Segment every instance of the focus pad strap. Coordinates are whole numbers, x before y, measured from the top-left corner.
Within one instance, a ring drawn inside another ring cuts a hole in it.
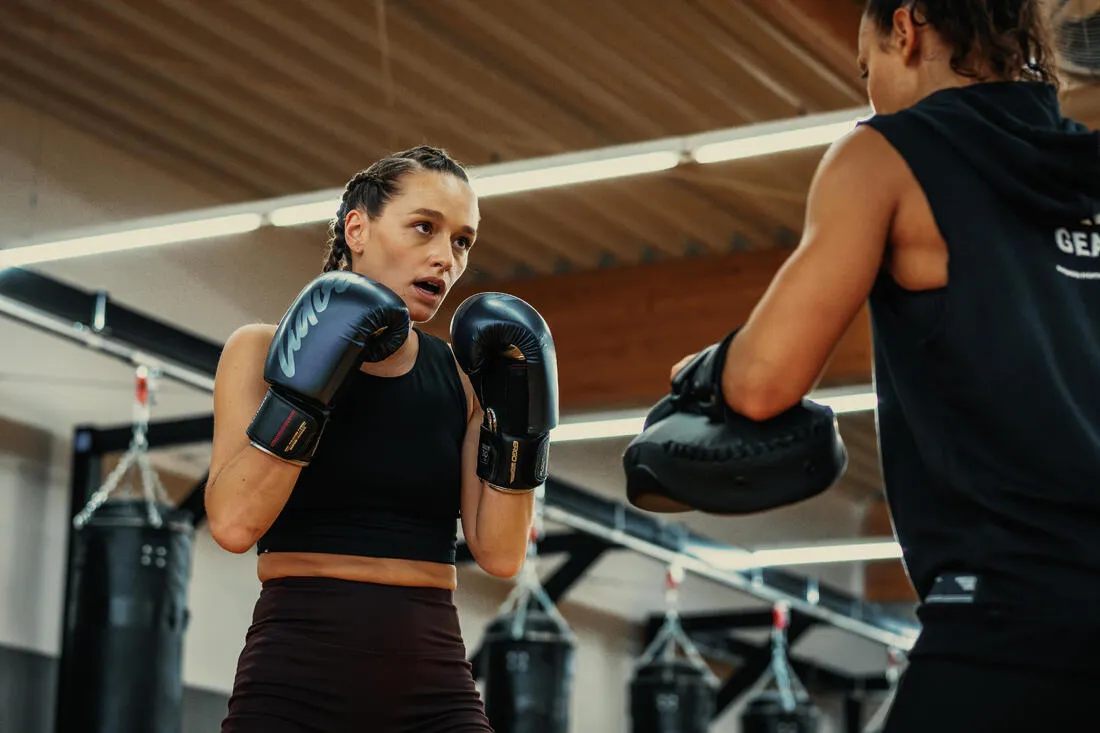
[[[273,390],[269,389],[246,431],[252,445],[276,458],[299,465],[307,465],[315,451],[326,420],[320,411],[306,409]]]
[[[531,491],[543,484],[547,480],[550,434],[546,433],[531,437],[520,437],[494,432],[483,424],[480,433],[477,467],[477,476],[496,487],[509,491]]]
[[[769,420],[753,421],[725,408],[723,420],[715,421],[697,411],[677,411],[648,427],[627,446],[623,459],[628,501],[645,511],[678,512],[695,510],[715,514],[745,514],[774,509],[812,498],[833,486],[847,467],[847,455],[832,409],[804,399],[800,404]]]
[[[685,411],[703,415],[715,421],[723,419],[727,410],[722,390],[722,377],[728,352],[733,339],[740,329],[735,329],[720,341],[703,349],[682,368],[671,381],[670,406],[679,411]],[[651,411],[646,423],[647,427],[665,415],[660,402]]]

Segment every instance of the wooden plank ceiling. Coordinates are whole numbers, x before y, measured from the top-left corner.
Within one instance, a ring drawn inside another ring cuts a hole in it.
[[[208,190],[227,202],[341,186],[353,172],[386,152],[425,142],[444,146],[469,165],[515,160],[862,106],[867,101],[854,64],[860,5],[856,0],[353,0],[8,0],[0,5],[0,93],[43,110]],[[488,281],[635,264],[666,258],[791,247],[801,230],[805,194],[821,149],[734,163],[686,167],[655,175],[484,200],[484,226],[470,278]],[[1078,95],[1075,108],[1100,118],[1096,95]],[[305,228],[311,247],[323,237],[323,227]]]
[[[386,152],[425,142],[444,146],[468,165],[517,160],[865,105],[853,57],[844,60],[827,34],[807,35],[808,25],[787,27],[794,5],[713,0],[375,0],[8,0],[0,13],[0,91],[163,167],[230,202],[342,185],[354,171]],[[637,179],[489,199],[482,202],[485,230],[477,251],[476,274],[495,280],[650,261],[655,258],[791,246],[801,226],[803,197],[821,150],[735,164],[702,166]],[[849,0],[828,0],[845,14],[832,20],[853,34],[859,14]]]

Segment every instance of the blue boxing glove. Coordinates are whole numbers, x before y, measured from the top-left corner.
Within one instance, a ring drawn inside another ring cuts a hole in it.
[[[246,432],[254,447],[277,458],[298,465],[307,465],[314,454],[337,393],[347,378],[365,362],[381,361],[397,351],[406,341],[410,326],[410,315],[404,302],[388,288],[364,276],[346,271],[332,271],[319,276],[304,288],[292,303],[278,326],[266,358],[264,376],[269,388]]]
[[[457,362],[468,376],[485,415],[481,426],[476,474],[492,486],[506,492],[529,492],[544,483],[548,474],[550,431],[557,426],[559,414],[556,353],[549,327],[537,311],[521,299],[502,293],[480,293],[467,298],[457,309],[452,319],[450,334]]]

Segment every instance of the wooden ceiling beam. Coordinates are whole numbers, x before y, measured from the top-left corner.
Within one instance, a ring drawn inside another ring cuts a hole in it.
[[[667,392],[670,367],[682,357],[716,341],[746,320],[790,251],[772,250],[671,260],[619,268],[562,274],[483,285],[463,285],[451,293],[437,317],[423,329],[445,338],[453,311],[468,295],[485,290],[505,291],[524,299],[539,311],[552,329],[557,352],[562,415],[649,406]],[[864,309],[838,347],[823,378],[822,387],[867,383],[871,378],[870,321]]]
[[[850,82],[850,87],[862,97],[866,94],[858,77],[857,62],[859,28],[864,3],[859,0],[750,0],[753,6],[792,36],[833,72]]]

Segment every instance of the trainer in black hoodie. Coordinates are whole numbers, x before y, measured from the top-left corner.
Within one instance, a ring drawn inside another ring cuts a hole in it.
[[[1033,663],[1093,668],[1095,648],[1071,634],[1096,627],[1100,606],[1100,137],[1061,115],[1054,88],[1038,82],[984,83],[935,92],[911,108],[864,122],[882,134],[905,160],[927,198],[949,252],[948,286],[934,291],[909,292],[899,287],[884,269],[870,294],[881,454],[887,495],[908,571],[924,604],[921,613],[926,629],[916,651],[947,651],[990,659],[1031,659]],[[1069,632],[1066,644],[1056,642],[1058,631]]]
[[[1049,15],[1040,0],[867,0],[859,29],[857,59],[876,115],[827,150],[809,188],[802,238],[728,348],[721,380],[723,399],[734,412],[764,422],[789,409],[812,390],[855,316],[870,304],[881,459],[892,517],[908,571],[920,596],[921,629],[883,733],[997,733],[1089,729],[1100,654],[1100,391],[1094,386],[1100,378],[1100,136],[1063,117],[1055,89],[1057,76],[1045,21]]]
[[[913,654],[1052,670],[1093,669],[1100,647],[1100,387],[1100,135],[1062,116],[1055,87],[1039,81],[991,81],[946,85],[906,104],[887,98],[890,113],[878,113],[827,151],[811,185],[802,240],[729,346],[722,375],[722,395],[732,410],[753,420],[768,421],[810,392],[843,334],[864,303],[871,309],[880,450],[888,501],[907,569],[922,602],[919,612],[924,627]]]

